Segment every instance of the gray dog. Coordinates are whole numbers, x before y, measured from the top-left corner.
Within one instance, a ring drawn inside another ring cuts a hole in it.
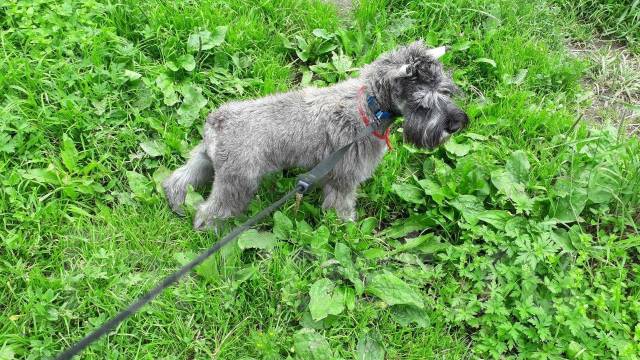
[[[368,105],[372,100],[381,109],[395,116],[403,116],[403,138],[419,147],[433,148],[447,140],[451,134],[463,128],[468,123],[468,117],[450,98],[458,89],[437,59],[444,54],[446,48],[427,48],[420,40],[385,54],[362,69],[360,76],[325,88],[307,88],[253,100],[226,103],[209,115],[205,121],[203,142],[193,149],[189,161],[164,181],[163,186],[171,208],[181,215],[188,184],[197,187],[213,183],[213,189],[208,199],[199,205],[193,224],[194,228],[200,230],[216,226],[219,221],[242,213],[258,188],[261,177],[269,173],[287,168],[310,168],[342,146],[352,141],[358,132],[376,115]],[[359,184],[369,178],[387,149],[388,131],[383,134],[377,132],[353,145],[327,177],[323,187],[324,197],[323,208],[333,208],[342,219],[355,220],[356,190]]]

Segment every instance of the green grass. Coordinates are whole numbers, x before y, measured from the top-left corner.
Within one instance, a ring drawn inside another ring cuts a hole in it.
[[[576,16],[578,20],[587,24],[587,28],[591,30],[590,33],[596,32],[598,37],[620,41],[629,45],[638,54],[640,47],[640,1],[636,0],[586,0],[570,1],[558,0],[557,3],[563,6],[566,11]]]
[[[362,1],[349,20],[339,18],[331,6],[313,1],[102,1],[8,0],[0,6],[0,359],[52,357],[109,318],[184,262],[217,240],[216,235],[192,232],[189,221],[171,214],[157,185],[198,140],[204,113],[227,100],[259,96],[309,84],[324,86],[357,73],[353,70],[399,44],[422,38],[432,45],[449,44],[453,49],[444,59],[468,97],[460,100],[473,119],[469,129],[438,150],[424,151],[403,144],[398,130],[391,135],[395,148],[359,192],[358,222],[345,224],[319,209],[319,194],[306,196],[297,212],[292,202],[255,230],[228,248],[83,353],[82,358],[201,359],[353,358],[367,347],[372,358],[403,359],[448,358],[637,359],[640,354],[640,307],[638,211],[640,204],[640,143],[614,128],[594,127],[579,121],[586,93],[579,81],[592,65],[569,56],[564,44],[571,34],[595,34],[603,28],[575,22],[583,15],[567,2],[547,1]],[[293,186],[293,171],[267,177],[247,214],[256,213]],[[190,205],[199,200],[197,194],[189,194]]]

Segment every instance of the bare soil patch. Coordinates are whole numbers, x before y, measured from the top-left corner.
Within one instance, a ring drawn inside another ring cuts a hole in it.
[[[582,114],[584,118],[598,124],[616,126],[630,135],[640,135],[640,57],[636,56],[625,46],[617,42],[602,40],[595,40],[584,43],[572,43],[569,47],[569,51],[576,56],[589,61],[590,65],[586,75],[583,80],[583,87],[588,91],[587,95],[591,101],[583,110]]]

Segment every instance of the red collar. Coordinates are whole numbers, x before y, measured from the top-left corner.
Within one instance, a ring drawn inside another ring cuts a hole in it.
[[[393,150],[389,137],[390,131],[390,127],[388,127],[383,134],[375,130],[372,134],[379,139],[384,140],[386,144],[389,151]],[[361,118],[366,127],[369,125],[370,121],[365,110],[364,109],[362,101],[358,101],[358,111]],[[365,92],[365,86],[363,85],[359,90],[358,94],[358,98],[364,98]]]

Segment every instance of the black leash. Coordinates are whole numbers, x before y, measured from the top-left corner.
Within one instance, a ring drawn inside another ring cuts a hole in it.
[[[329,173],[342,158],[348,149],[356,143],[371,134],[379,128],[385,128],[391,124],[392,118],[381,118],[377,117],[371,124],[360,131],[354,140],[331,154],[316,165],[313,169],[299,177],[296,187],[281,198],[246,221],[241,225],[234,229],[223,238],[193,260],[165,278],[151,290],[108,321],[82,339],[70,348],[57,356],[55,360],[69,360],[96,341],[151,301],[165,289],[180,279],[228,243],[279,207],[297,193],[304,194]]]

